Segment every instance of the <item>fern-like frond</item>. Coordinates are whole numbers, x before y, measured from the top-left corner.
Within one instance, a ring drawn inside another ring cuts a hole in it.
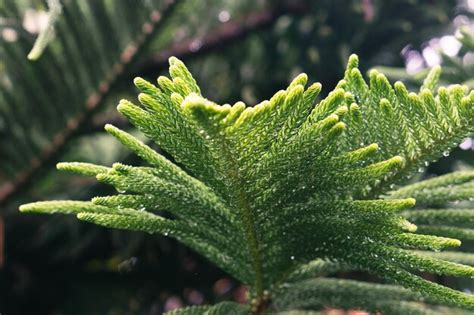
[[[425,84],[419,93],[409,92],[403,83],[398,82],[392,87],[384,75],[374,70],[369,75],[369,84],[366,83],[357,67],[358,61],[354,55],[349,61],[345,76],[339,85],[352,93],[360,106],[360,110],[363,117],[361,121],[352,123],[353,128],[349,129],[343,149],[348,148],[353,149],[363,144],[377,143],[380,148],[379,153],[381,157],[387,158],[397,154],[402,156],[404,160],[403,166],[399,171],[384,178],[367,192],[368,196],[390,190],[390,185],[396,184],[422,169],[430,162],[437,159],[457,145],[467,136],[473,132],[474,98],[474,92],[466,93],[466,87],[458,85],[453,85],[446,88],[441,86],[435,93],[434,88],[439,77],[440,68],[434,68],[426,80]]]
[[[106,130],[148,163],[148,167],[136,167],[116,163],[111,168],[77,163],[59,164],[61,169],[94,176],[100,181],[116,188],[119,195],[95,197],[83,210],[83,204],[66,209],[64,202],[35,203],[22,206],[21,211],[75,213],[79,219],[109,227],[159,233],[177,238],[212,261],[250,287],[251,313],[262,314],[273,301],[277,311],[327,305],[346,308],[362,308],[394,314],[433,314],[420,302],[423,295],[428,303],[474,309],[474,296],[433,283],[415,274],[421,271],[442,275],[474,277],[474,267],[439,257],[422,254],[416,250],[439,250],[460,246],[456,230],[449,233],[431,233],[422,224],[418,229],[409,219],[423,223],[423,218],[450,216],[453,221],[460,220],[461,213],[425,211],[425,217],[417,215],[414,196],[422,206],[436,194],[439,202],[472,197],[472,173],[458,173],[389,191],[428,162],[437,158],[471,132],[474,118],[474,95],[458,85],[433,92],[439,69],[433,70],[420,93],[409,93],[401,82],[392,87],[383,75],[372,71],[368,85],[357,68],[357,57],[351,56],[344,78],[324,100],[315,101],[322,87],[317,83],[307,86],[307,75],[297,76],[287,89],[278,92],[269,100],[249,108],[242,103],[219,105],[203,97],[195,81],[183,63],[175,58],[170,59],[170,78],[159,77],[156,85],[139,78],[134,81],[140,90],[139,105],[123,100],[117,107],[136,127],[173,157],[176,162],[171,162],[129,134],[108,124]],[[366,271],[410,289],[329,279],[306,280],[316,276],[322,276],[342,270],[359,270]],[[195,307],[189,311],[206,314],[213,308]],[[155,211],[163,211],[169,214],[166,218]],[[219,307],[236,307],[228,303]]]
[[[409,185],[400,188],[389,193],[387,198],[399,198],[405,196],[412,196],[416,198],[418,206],[404,211],[400,214],[417,225],[419,233],[435,235],[442,237],[455,238],[463,240],[474,240],[474,229],[472,228],[474,220],[474,211],[470,208],[461,208],[455,204],[461,201],[472,201],[474,183],[473,179],[474,173],[470,171],[461,171],[425,180]]]
[[[468,265],[474,265],[474,254],[471,253],[459,252],[448,251],[442,252],[422,251],[418,251],[418,253],[429,256],[441,259],[458,263]]]

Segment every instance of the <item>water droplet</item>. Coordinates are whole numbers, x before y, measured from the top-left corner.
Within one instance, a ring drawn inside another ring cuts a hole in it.
[[[290,256],[290,259],[293,260],[295,259],[295,256]]]

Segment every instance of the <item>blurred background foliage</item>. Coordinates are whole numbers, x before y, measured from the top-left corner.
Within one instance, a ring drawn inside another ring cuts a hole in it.
[[[108,188],[87,179],[54,172],[54,164],[59,161],[81,161],[109,165],[115,161],[138,164],[139,160],[127,154],[113,138],[103,134],[102,126],[109,121],[125,129],[131,128],[114,110],[120,98],[134,99],[137,92],[131,83],[136,75],[153,81],[166,70],[168,56],[175,55],[184,60],[194,74],[206,97],[222,103],[233,103],[241,99],[248,105],[253,105],[285,87],[297,73],[306,71],[311,81],[321,81],[325,93],[329,92],[341,77],[348,55],[358,53],[364,72],[376,66],[394,80],[401,79],[418,88],[426,68],[439,64],[446,68],[441,80],[445,83],[464,83],[474,87],[474,40],[471,34],[471,21],[474,10],[474,0],[435,0],[279,0],[207,0],[201,1],[173,0],[107,0],[61,1],[63,12],[55,27],[56,36],[37,61],[28,61],[26,57],[40,31],[47,23],[48,2],[39,0],[0,0],[0,282],[0,314],[156,314],[186,304],[212,303],[224,299],[245,300],[245,289],[197,255],[170,239],[124,231],[111,231],[66,217],[21,215],[16,211],[19,203],[45,199],[86,199],[107,193]],[[472,139],[468,139],[448,156],[430,166],[423,176],[432,176],[472,164]],[[467,291],[473,283],[460,283]]]

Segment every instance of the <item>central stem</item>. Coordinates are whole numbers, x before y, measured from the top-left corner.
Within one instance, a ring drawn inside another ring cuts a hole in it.
[[[231,151],[231,145],[225,137],[225,134],[218,128],[219,124],[211,124],[207,116],[206,119],[201,120],[207,132],[209,137],[214,139],[213,147],[220,147],[219,155],[227,162],[222,172],[227,175],[231,182],[231,187],[236,188],[227,192],[231,197],[233,205],[241,214],[243,223],[243,230],[246,240],[246,244],[251,256],[253,270],[255,274],[255,280],[254,284],[255,290],[255,299],[264,301],[263,282],[263,271],[262,260],[259,241],[257,235],[255,222],[251,204],[245,191],[246,183],[239,171],[239,161],[234,157],[238,155]],[[254,314],[262,314],[260,311]]]
[[[271,297],[269,291],[265,290],[264,290],[261,296],[257,298],[252,300],[250,304],[251,308],[251,314],[254,315],[265,315],[267,309],[271,302]]]
[[[244,224],[244,228],[247,240],[249,245],[249,249],[253,259],[253,265],[255,273],[255,288],[257,296],[256,299],[261,299],[263,296],[263,278],[262,261],[259,244],[256,233],[255,224],[250,204],[242,187],[245,187],[240,178],[234,166],[230,172],[233,179],[233,181],[237,183],[236,187],[239,187],[237,191],[238,206],[241,210],[243,216]]]
[[[258,299],[263,295],[263,281],[262,260],[260,254],[260,250],[259,245],[255,231],[255,226],[253,218],[251,211],[250,206],[242,191],[239,188],[239,199],[243,207],[244,223],[248,241],[249,241],[251,253],[254,259],[254,266],[256,279],[255,280],[255,286]]]
[[[235,156],[229,149],[226,139],[217,131],[214,134],[216,140],[219,141],[222,149],[222,154],[228,162],[228,175],[232,182],[232,187],[236,187],[235,194],[235,205],[241,213],[243,218],[243,226],[245,235],[247,242],[246,242],[253,260],[253,267],[255,274],[255,283],[256,299],[263,299],[263,272],[260,248],[256,232],[256,228],[251,205],[248,199],[244,188],[246,187],[245,180],[240,176],[239,172],[238,161],[233,157]]]

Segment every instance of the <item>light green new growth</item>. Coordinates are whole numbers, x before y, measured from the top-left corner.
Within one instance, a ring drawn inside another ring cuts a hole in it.
[[[250,288],[248,306],[227,302],[212,306],[197,306],[174,311],[169,314],[314,314],[324,306],[364,309],[392,314],[440,314],[442,305],[474,310],[474,296],[426,280],[418,275],[420,271],[449,276],[474,277],[473,257],[465,253],[437,253],[442,249],[460,247],[459,238],[474,239],[474,209],[441,209],[447,202],[474,197],[474,172],[459,172],[406,186],[399,186],[408,178],[458,144],[473,131],[474,111],[474,92],[468,92],[463,86],[436,87],[440,69],[435,67],[425,81],[419,93],[409,92],[401,81],[391,85],[385,76],[375,71],[371,72],[367,84],[358,68],[358,59],[354,54],[349,60],[344,78],[326,98],[316,101],[321,89],[319,82],[306,87],[308,78],[305,74],[297,76],[286,90],[279,91],[269,100],[250,108],[241,102],[220,106],[203,97],[197,84],[183,63],[174,57],[170,58],[170,78],[158,77],[158,86],[137,77],[134,82],[141,91],[138,105],[122,99],[118,108],[138,129],[174,158],[172,162],[126,132],[108,124],[105,129],[150,165],[137,167],[116,163],[111,168],[83,163],[60,163],[57,168],[89,176],[115,187],[120,194],[93,198],[91,202],[52,201],[26,204],[19,209],[24,212],[77,214],[78,219],[109,227],[164,234],[176,238],[203,255]],[[397,285],[375,284],[357,281],[325,278],[336,272],[349,270],[366,271]],[[169,213],[166,219],[158,214],[157,210]]]

